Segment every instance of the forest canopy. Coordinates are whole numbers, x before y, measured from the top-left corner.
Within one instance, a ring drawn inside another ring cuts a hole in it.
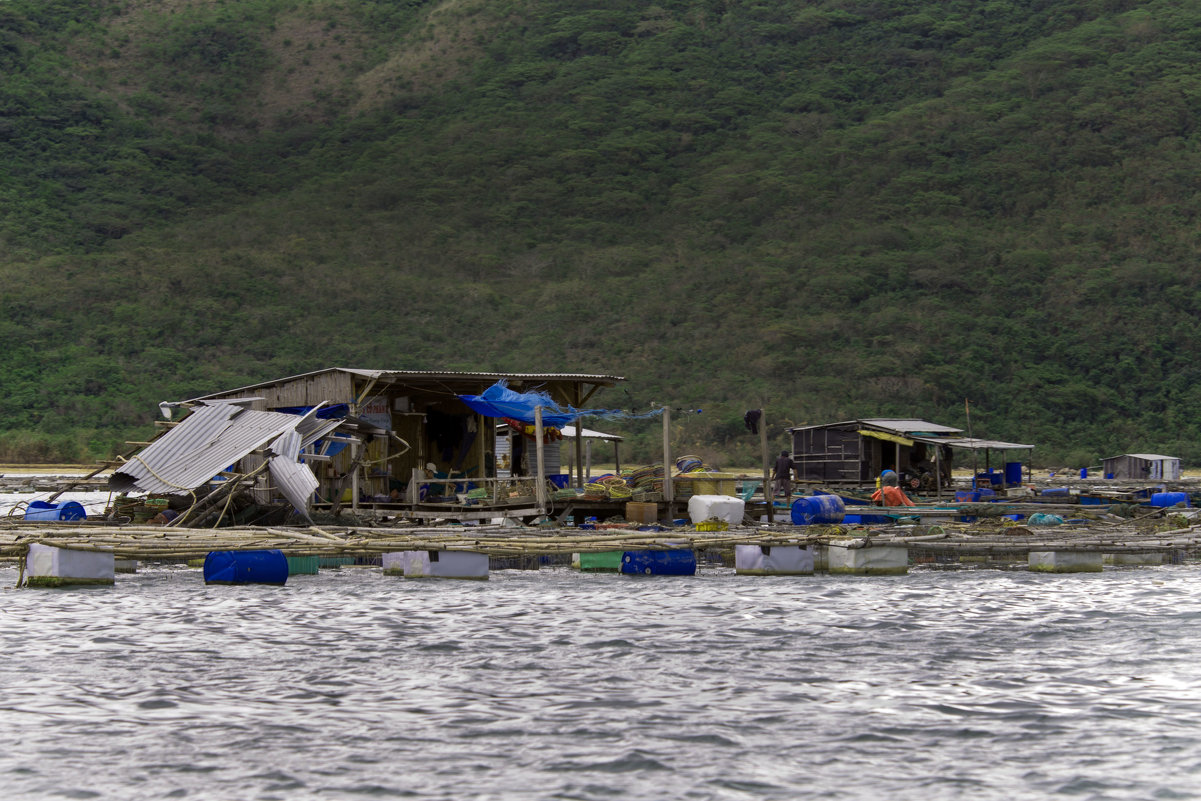
[[[1201,464],[1199,213],[1201,8],[1189,3],[1104,0],[915,3],[891,0],[609,2],[257,0],[159,3],[10,0],[0,7],[0,272],[7,290],[0,299],[0,461],[81,461],[105,457],[146,436],[159,403],[331,366],[621,374],[628,379],[600,403],[643,411],[655,403],[704,412],[679,417],[676,445],[716,462],[755,462],[758,444],[741,422],[746,409],[765,408],[773,442],[787,426],[864,417],[919,417],[964,428],[968,406],[975,435],[1036,444],[1036,462],[1083,466],[1122,452],[1160,452]],[[627,432],[633,459],[653,459],[659,433],[634,426]]]

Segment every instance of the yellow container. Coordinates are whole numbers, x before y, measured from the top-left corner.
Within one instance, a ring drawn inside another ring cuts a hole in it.
[[[710,472],[693,472],[681,474],[680,478],[686,479],[692,490],[692,494],[701,495],[722,495],[735,496],[737,475],[728,473]]]
[[[695,525],[695,531],[729,531],[729,525],[727,521],[714,519],[700,522]]]

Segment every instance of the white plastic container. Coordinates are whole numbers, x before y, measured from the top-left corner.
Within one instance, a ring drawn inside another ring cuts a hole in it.
[[[735,526],[742,524],[745,511],[745,502],[740,498],[723,495],[692,495],[688,501],[689,516],[694,525],[714,518],[724,521],[730,525]]]

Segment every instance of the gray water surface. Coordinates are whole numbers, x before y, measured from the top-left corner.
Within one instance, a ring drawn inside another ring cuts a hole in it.
[[[902,577],[745,577],[712,566],[689,578],[581,574],[565,568],[494,572],[488,582],[404,580],[364,567],[291,578],[285,588],[205,586],[199,570],[160,567],[118,577],[115,588],[0,591],[0,796],[6,799],[355,799],[359,798],[506,799],[1153,799],[1201,798],[1201,565],[1187,565],[1061,576],[997,570],[916,570]],[[14,586],[16,570],[3,568],[0,587]]]

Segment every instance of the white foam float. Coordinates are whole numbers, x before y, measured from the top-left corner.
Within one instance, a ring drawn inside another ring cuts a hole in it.
[[[463,551],[435,550],[401,551],[402,574],[406,578],[443,578],[485,580],[489,578],[489,558],[487,554]],[[393,565],[392,570],[395,574],[395,562],[384,563]]]
[[[872,545],[865,547],[851,547],[851,542],[844,543],[831,542],[828,547],[827,559],[829,572],[833,574],[878,575],[899,575],[906,574],[908,569],[908,550],[905,546],[889,545]]]
[[[1098,552],[1042,551],[1030,551],[1028,555],[1028,567],[1031,571],[1058,573],[1087,572],[1101,572],[1103,568],[1103,554]]]
[[[112,551],[77,550],[34,543],[30,545],[26,561],[27,571],[25,585],[31,587],[53,587],[88,584],[113,585],[115,580],[115,559]]]
[[[735,569],[738,574],[751,575],[812,575],[816,567],[812,547],[803,547],[796,545],[735,545]]]

